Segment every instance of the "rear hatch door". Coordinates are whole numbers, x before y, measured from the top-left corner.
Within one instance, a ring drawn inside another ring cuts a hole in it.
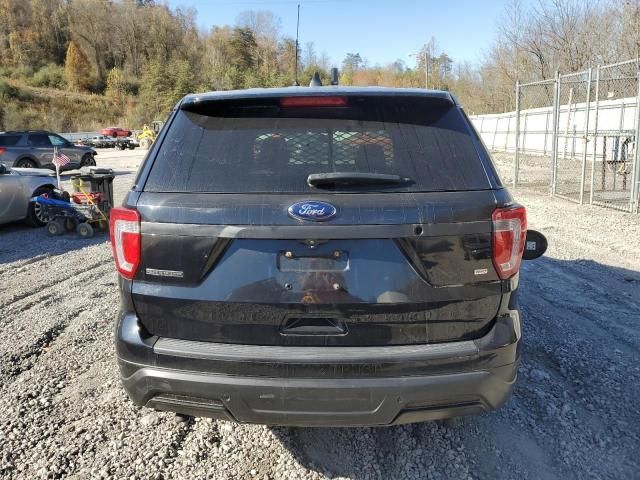
[[[500,306],[502,287],[491,260],[491,216],[496,204],[491,170],[479,152],[480,145],[458,107],[447,97],[369,95],[318,96],[309,101],[272,97],[186,103],[175,115],[155,156],[149,161],[137,206],[142,218],[142,262],[132,286],[135,309],[145,327],[153,334],[171,338],[260,345],[388,345],[430,343],[474,338],[486,332]]]

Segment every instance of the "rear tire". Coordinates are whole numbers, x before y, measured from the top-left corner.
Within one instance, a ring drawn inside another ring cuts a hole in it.
[[[50,236],[59,236],[64,234],[65,229],[63,224],[62,221],[58,220],[51,220],[47,225],[47,231]]]
[[[83,238],[89,238],[93,236],[94,235],[94,231],[92,227],[89,223],[81,223],[77,225],[76,230],[79,236]]]
[[[32,160],[24,158],[19,160],[15,163],[15,167],[18,168],[37,168],[37,163]]]
[[[27,213],[26,222],[29,226],[36,227],[41,227],[45,225],[49,220],[45,214],[42,206],[34,202],[29,202],[28,210]],[[47,194],[51,195],[53,191],[50,187],[40,187],[34,191],[32,197],[35,197],[40,195]]]

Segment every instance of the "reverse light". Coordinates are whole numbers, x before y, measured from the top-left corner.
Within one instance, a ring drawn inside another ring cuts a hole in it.
[[[295,97],[282,97],[280,100],[280,106],[289,108],[290,107],[347,107],[347,98],[343,96],[297,96]]]
[[[116,207],[110,210],[110,218],[109,223],[111,240],[114,258],[117,270],[124,278],[133,279],[140,264],[141,252],[140,215],[136,210],[123,207]]]
[[[492,215],[493,224],[492,247],[492,260],[497,273],[501,279],[507,279],[517,273],[522,259],[526,237],[527,224],[526,219],[526,211],[524,207],[520,206],[511,206],[513,207],[500,208],[496,209]]]

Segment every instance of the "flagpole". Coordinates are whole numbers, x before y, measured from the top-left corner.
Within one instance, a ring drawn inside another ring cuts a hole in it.
[[[61,189],[60,178],[60,174],[58,162],[56,161],[57,162],[53,162],[55,166],[56,170],[56,174],[58,187],[59,190],[63,190]],[[57,146],[54,146],[54,159],[56,159],[57,155]]]

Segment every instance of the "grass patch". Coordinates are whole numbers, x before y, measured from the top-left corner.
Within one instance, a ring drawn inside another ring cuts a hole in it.
[[[15,84],[6,80],[0,80],[0,130],[14,130],[43,129],[60,132],[83,131],[94,131],[107,125],[121,123],[122,115],[122,107],[108,97],[100,95],[74,93],[56,89],[33,87]]]

